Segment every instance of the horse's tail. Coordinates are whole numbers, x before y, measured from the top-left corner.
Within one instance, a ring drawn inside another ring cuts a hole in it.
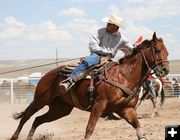
[[[160,105],[162,108],[163,103],[164,105],[165,97],[164,88],[162,86],[161,93],[161,101],[160,99],[161,103]]]
[[[14,113],[13,116],[14,119],[17,120],[23,117],[25,112],[25,111],[18,113]]]

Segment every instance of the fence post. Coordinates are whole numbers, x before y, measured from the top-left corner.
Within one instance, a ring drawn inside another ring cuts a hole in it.
[[[11,103],[13,106],[14,102],[14,98],[13,85],[13,78],[11,81],[10,91],[11,95]]]

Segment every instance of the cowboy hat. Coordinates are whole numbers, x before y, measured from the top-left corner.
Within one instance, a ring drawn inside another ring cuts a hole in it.
[[[104,22],[116,25],[116,26],[121,27],[123,28],[122,23],[122,18],[117,16],[118,15],[113,14],[112,13],[110,17],[105,17],[102,19],[103,21]]]

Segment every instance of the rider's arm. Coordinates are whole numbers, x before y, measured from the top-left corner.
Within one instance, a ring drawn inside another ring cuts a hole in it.
[[[118,50],[120,50],[124,52],[125,54],[125,56],[131,55],[133,51],[133,46],[128,39],[121,34],[121,38],[119,42],[116,46],[114,50],[114,51],[116,54]]]
[[[99,30],[98,30],[97,34],[92,36],[89,43],[89,48],[90,52],[99,54],[100,55],[105,55],[109,53],[110,53],[112,52],[104,47],[101,47],[100,45],[103,35],[104,29],[103,28]]]

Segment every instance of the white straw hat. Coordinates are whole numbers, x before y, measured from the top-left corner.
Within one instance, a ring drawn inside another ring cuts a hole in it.
[[[112,13],[110,17],[105,17],[101,20],[104,22],[113,24],[119,27],[120,27],[124,28],[122,24],[122,18],[117,16],[118,15],[113,14]]]

